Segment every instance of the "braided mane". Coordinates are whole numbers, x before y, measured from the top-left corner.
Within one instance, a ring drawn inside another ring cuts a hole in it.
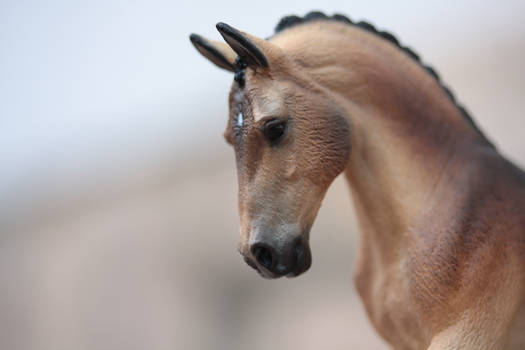
[[[279,33],[287,29],[306,23],[321,20],[335,21],[359,27],[384,39],[389,41],[403,51],[415,61],[433,77],[461,113],[465,119],[479,134],[485,141],[494,147],[490,141],[484,135],[465,108],[456,101],[455,97],[449,88],[440,81],[440,77],[434,69],[421,61],[420,56],[408,47],[401,45],[394,35],[388,32],[378,30],[371,24],[364,21],[354,22],[349,18],[340,14],[335,14],[332,16],[328,16],[321,12],[315,11],[307,13],[303,18],[295,15],[286,16],[281,19],[275,28],[275,34]]]

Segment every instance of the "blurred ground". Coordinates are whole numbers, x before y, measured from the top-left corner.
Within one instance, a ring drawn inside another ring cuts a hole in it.
[[[44,344],[50,349],[245,349],[287,348],[318,349],[328,342],[336,349],[344,349],[353,344],[360,348],[368,348],[372,344],[380,344],[366,320],[351,283],[351,265],[356,237],[353,231],[349,197],[336,194],[348,192],[340,180],[331,191],[315,227],[312,242],[315,263],[307,274],[298,279],[273,281],[263,280],[244,263],[236,251],[238,229],[235,207],[235,173],[232,161],[225,161],[229,166],[217,168],[204,168],[190,177],[117,202],[100,204],[96,208],[48,223],[16,232],[2,247],[2,277],[11,281],[1,302],[10,317],[1,329],[4,334],[0,339],[13,341],[8,348],[35,349]]]
[[[76,121],[72,114],[64,114],[64,119],[40,119],[39,108],[10,123],[7,106],[0,117],[3,173],[0,177],[0,349],[226,349],[387,349],[368,322],[352,284],[351,276],[357,236],[349,192],[342,178],[337,179],[328,194],[310,235],[314,266],[299,279],[263,280],[248,267],[236,252],[238,225],[236,202],[236,178],[233,154],[220,137],[226,120],[226,95],[231,78],[202,60],[186,40],[186,33],[210,27],[218,20],[239,19],[230,23],[265,37],[283,13],[304,13],[316,6],[309,3],[276,12],[275,8],[253,14],[247,8],[234,10],[202,6],[202,17],[195,12],[196,4],[180,4],[195,25],[187,31],[163,28],[185,36],[172,52],[182,52],[172,60],[181,70],[198,66],[172,85],[166,84],[162,100],[142,100],[141,106],[118,115],[116,121],[102,115],[95,123]],[[481,7],[468,2],[454,9],[427,3],[432,16],[416,11],[394,16],[386,3],[367,5],[356,2],[355,8],[334,2],[325,10],[330,13],[336,9],[355,18],[368,17],[380,27],[390,29],[431,63],[502,152],[524,167],[525,163],[524,133],[525,47],[523,5],[517,2]],[[178,79],[169,72],[154,79]],[[123,18],[133,24],[138,12]],[[138,93],[124,102],[129,103],[144,96]],[[402,11],[417,6],[401,2]],[[12,96],[3,83],[3,96]],[[173,20],[190,22],[179,14]],[[4,30],[1,39],[10,42]],[[19,130],[28,130],[25,140]]]

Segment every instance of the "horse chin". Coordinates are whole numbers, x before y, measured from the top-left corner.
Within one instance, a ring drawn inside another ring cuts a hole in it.
[[[292,271],[285,275],[281,275],[273,273],[261,267],[254,263],[250,258],[244,257],[244,261],[252,268],[262,277],[266,279],[278,279],[282,277],[290,278],[294,278],[299,276],[306,272],[310,268],[311,264],[311,260],[308,261],[306,265],[297,270]]]
[[[292,272],[285,276],[287,278],[293,278],[297,277],[301,275],[305,272],[307,271],[305,269],[304,271],[294,272]]]
[[[279,276],[268,271],[260,267],[256,264],[249,258],[248,257],[244,257],[244,261],[245,261],[247,265],[254,269],[260,276],[266,279],[276,279],[283,276]]]
[[[308,271],[311,265],[311,261],[312,263],[310,252],[309,255],[305,262],[304,262],[302,266],[298,267],[297,269],[290,272],[290,273],[285,276],[288,278],[294,278],[299,276],[303,274]]]

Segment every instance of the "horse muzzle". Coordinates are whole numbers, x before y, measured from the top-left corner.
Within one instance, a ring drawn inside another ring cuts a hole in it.
[[[281,240],[257,240],[249,246],[249,253],[245,254],[243,252],[245,262],[257,271],[261,276],[265,278],[294,277],[299,275],[308,270],[311,265],[312,259],[308,241],[300,237],[284,242]]]

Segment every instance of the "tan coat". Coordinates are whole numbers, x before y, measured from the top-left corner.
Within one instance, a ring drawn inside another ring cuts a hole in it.
[[[373,324],[379,333],[395,349],[525,349],[525,174],[499,154],[469,122],[433,76],[394,43],[359,27],[338,21],[319,19],[285,29],[268,40],[259,39],[223,24],[217,25],[227,44],[210,41],[192,34],[192,41],[202,54],[221,67],[237,73],[230,95],[230,116],[224,137],[236,150],[239,185],[239,208],[241,225],[239,249],[246,261],[265,277],[294,276],[306,271],[310,265],[309,232],[327,188],[338,174],[344,172],[350,186],[358,217],[361,237],[355,279],[355,284]]]

